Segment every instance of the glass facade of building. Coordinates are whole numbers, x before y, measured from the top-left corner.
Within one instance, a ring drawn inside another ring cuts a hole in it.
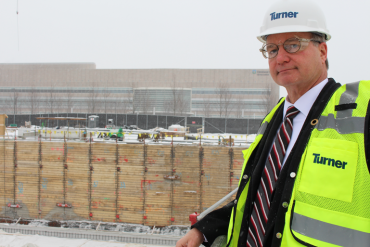
[[[80,64],[74,69],[75,64],[64,65],[59,68],[58,64],[49,66],[22,64],[9,66],[0,64],[0,108],[2,112],[8,114],[63,113],[102,113],[176,115],[215,117],[254,118],[262,118],[278,100],[278,86],[272,81],[268,70],[232,69],[116,69],[97,69],[91,64]]]

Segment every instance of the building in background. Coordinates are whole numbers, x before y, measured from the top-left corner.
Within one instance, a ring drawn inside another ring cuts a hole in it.
[[[53,63],[51,64],[0,64],[0,113],[11,114],[68,113],[84,113],[95,114],[102,113],[145,114],[216,117],[229,118],[263,118],[279,99],[279,88],[273,81],[267,69],[96,69],[95,63]]]

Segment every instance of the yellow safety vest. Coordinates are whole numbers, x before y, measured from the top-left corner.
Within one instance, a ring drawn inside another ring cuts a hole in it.
[[[274,232],[273,246],[279,246],[370,246],[370,142],[369,138],[370,118],[370,81],[363,81],[355,83],[347,84],[337,89],[328,102],[319,119],[312,119],[311,123],[314,127],[309,138],[301,159],[293,162],[300,162],[296,172],[290,173],[288,177],[293,183],[290,199],[282,203],[278,216],[285,218],[285,222],[280,232]],[[249,182],[239,194],[230,219],[227,242],[228,246],[237,247],[248,191]],[[279,103],[263,121],[259,132],[254,143],[244,153],[245,160],[242,174],[251,155],[263,136],[263,132],[283,100]],[[369,166],[365,160],[369,159]]]

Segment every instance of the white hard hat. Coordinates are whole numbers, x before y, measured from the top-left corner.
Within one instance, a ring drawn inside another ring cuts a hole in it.
[[[330,40],[331,36],[328,29],[327,30],[324,14],[317,4],[309,0],[280,0],[276,2],[269,8],[264,17],[263,24],[260,29],[260,33],[257,37],[261,42],[265,42],[265,37],[271,34],[294,32],[312,32],[324,35],[327,41]]]

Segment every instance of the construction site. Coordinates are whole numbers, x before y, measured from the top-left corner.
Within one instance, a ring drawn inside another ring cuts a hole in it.
[[[185,234],[191,224],[188,217],[192,214],[197,216],[211,207],[217,208],[224,205],[234,197],[232,193],[237,187],[243,163],[242,151],[248,147],[254,135],[241,135],[202,133],[189,133],[183,126],[174,125],[166,129],[158,128],[150,130],[130,129],[83,128],[67,127],[58,129],[35,126],[7,128],[2,123],[0,147],[0,187],[1,222],[33,225],[37,222],[45,226],[54,226],[72,228],[111,230],[142,232],[149,231],[166,232],[180,236]],[[221,199],[228,195],[228,199],[215,205]],[[1,121],[5,122],[6,115],[1,115]],[[85,120],[70,118],[69,120]]]
[[[1,189],[2,217],[29,219],[68,220],[89,220],[111,222],[125,222],[152,226],[181,225],[189,225],[189,214],[203,211],[233,190],[237,185],[243,162],[241,148],[233,147],[175,145],[145,145],[130,144],[124,145],[116,144],[86,143],[47,141],[18,141],[3,140],[1,144],[1,179],[4,185]]]
[[[0,64],[1,77],[0,104],[6,114],[0,115],[0,189],[0,228],[4,232],[79,239],[114,240],[121,242],[172,245],[189,231],[191,224],[234,199],[243,164],[243,153],[254,140],[262,118],[278,98],[278,88],[273,82],[267,69],[121,69],[111,70],[97,69],[94,63],[50,64]]]

